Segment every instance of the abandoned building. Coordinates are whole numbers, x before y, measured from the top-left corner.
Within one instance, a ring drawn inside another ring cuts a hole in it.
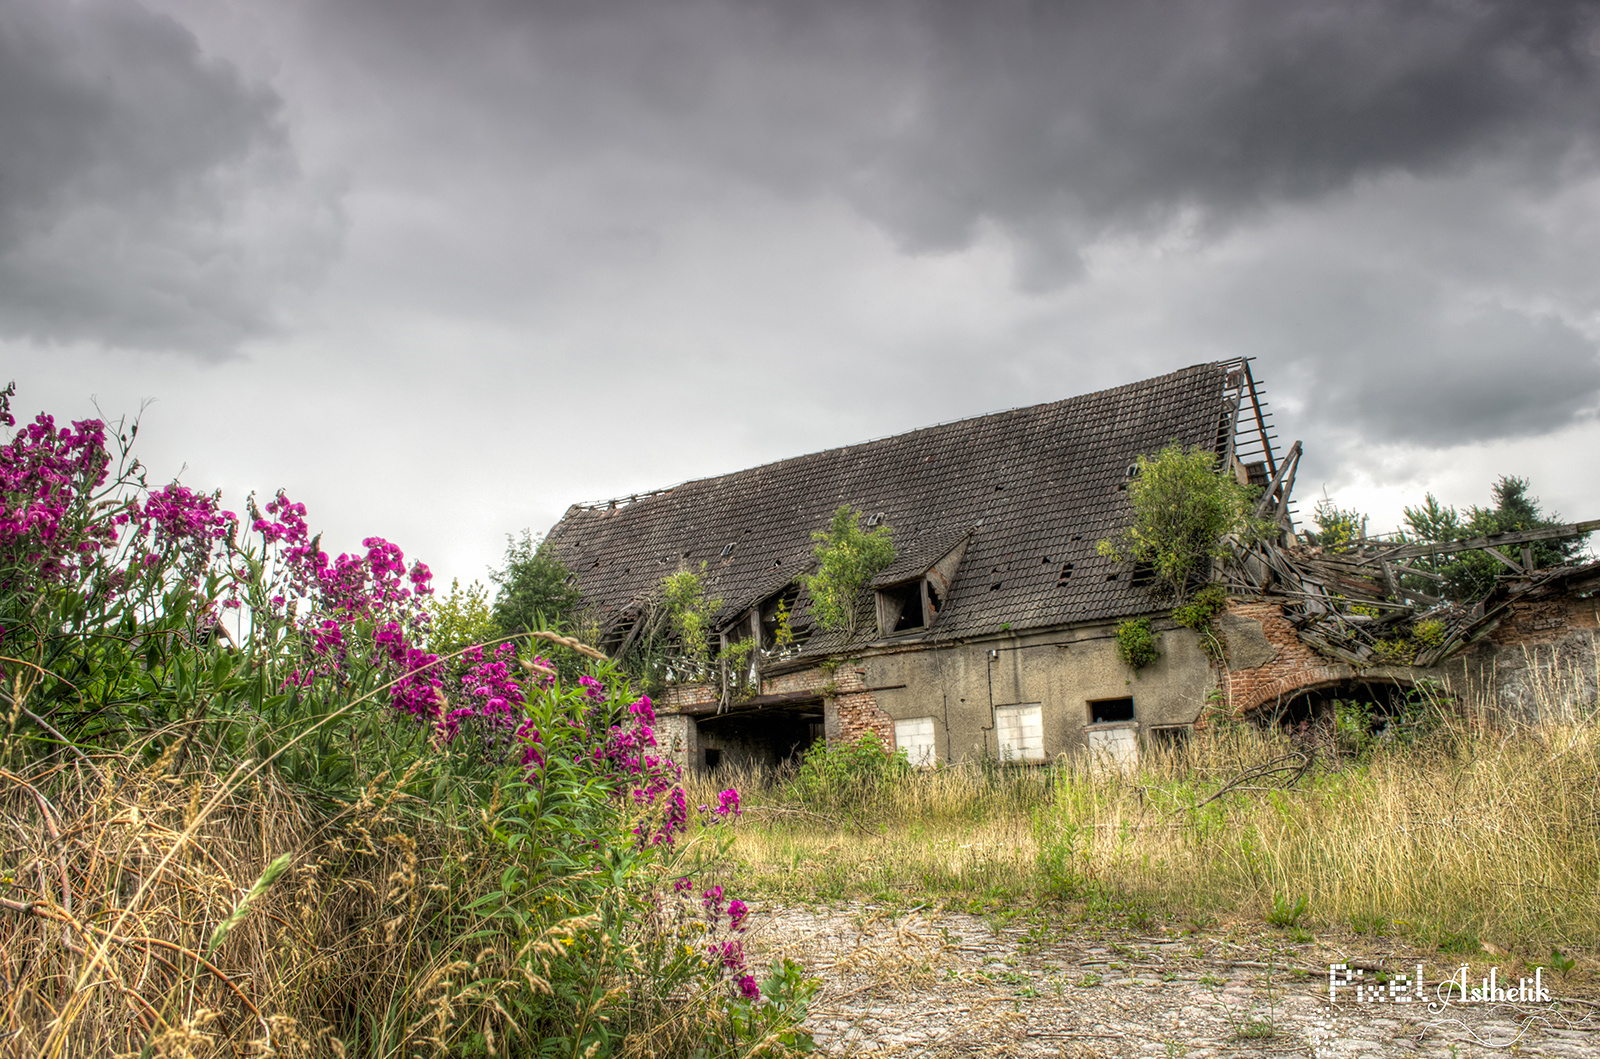
[[[1205,364],[1108,390],[932,427],[606,502],[571,506],[546,539],[573,576],[608,653],[624,660],[660,635],[662,579],[680,569],[699,572],[715,609],[709,667],[679,667],[657,706],[662,740],[689,767],[783,762],[814,744],[873,732],[923,766],[987,756],[1011,762],[1043,762],[1079,748],[1127,760],[1145,743],[1182,738],[1211,709],[1280,713],[1373,684],[1402,688],[1436,678],[1465,694],[1511,701],[1539,669],[1540,646],[1560,656],[1544,668],[1574,673],[1570,701],[1593,701],[1597,568],[1534,572],[1530,567],[1477,608],[1441,610],[1438,640],[1402,660],[1385,654],[1384,628],[1433,604],[1409,585],[1416,553],[1372,541],[1338,557],[1297,546],[1290,505],[1299,444],[1276,450],[1270,412],[1247,359]],[[1132,517],[1126,493],[1139,460],[1172,442],[1213,449],[1222,468],[1263,488],[1258,512],[1279,525],[1278,539],[1240,547],[1221,575],[1231,594],[1209,651],[1200,634],[1175,623],[1151,578],[1096,551]],[[860,594],[853,630],[821,628],[799,579],[815,567],[814,537],[842,504],[860,511],[865,526],[890,526],[897,556]],[[1118,657],[1116,626],[1141,615],[1160,636],[1160,659],[1137,672]]]

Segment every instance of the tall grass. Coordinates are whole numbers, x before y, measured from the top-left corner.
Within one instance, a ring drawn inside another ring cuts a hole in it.
[[[1306,897],[1305,925],[1402,933],[1428,944],[1477,947],[1479,941],[1526,953],[1600,946],[1600,734],[1589,717],[1502,728],[1439,715],[1424,733],[1402,740],[1374,740],[1354,755],[1246,726],[1211,731],[1179,749],[1146,748],[1136,769],[1118,772],[1077,757],[1037,770],[960,766],[887,778],[858,811],[809,809],[779,777],[741,776],[751,806],[731,852],[751,885],[788,900],[866,896],[902,902],[934,900],[989,904],[1054,901],[1175,916],[1267,918]]]

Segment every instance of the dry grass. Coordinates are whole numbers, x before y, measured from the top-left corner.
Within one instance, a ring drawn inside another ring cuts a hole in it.
[[[1304,744],[1247,727],[1213,732],[1179,752],[1150,751],[1132,773],[1105,772],[1074,759],[1032,772],[960,767],[915,775],[879,790],[867,813],[816,813],[784,799],[783,785],[763,776],[731,777],[755,793],[729,853],[741,886],[782,901],[825,901],[861,897],[908,906],[928,901],[997,910],[1054,899],[1087,914],[1134,911],[1139,917],[1283,919],[1306,896],[1305,926],[1403,934],[1425,943],[1474,952],[1483,941],[1542,960],[1551,948],[1593,952],[1600,944],[1600,734],[1592,723],[1566,721],[1533,727],[1496,728],[1454,719],[1410,743],[1381,743],[1358,760],[1322,754],[1302,769]]]
[[[348,1042],[361,1055],[425,1053],[442,1014],[471,997],[488,964],[503,972],[508,942],[480,941],[466,959],[432,944],[446,865],[470,851],[470,835],[420,824],[381,778],[355,803],[329,815],[265,776],[240,785],[212,772],[173,772],[170,755],[145,767],[132,767],[138,756],[107,756],[66,765],[0,770],[0,812],[8,824],[4,847],[5,897],[0,913],[0,969],[7,990],[0,1054],[19,1056],[342,1055]],[[290,866],[219,938],[219,931],[268,864],[287,852]]]

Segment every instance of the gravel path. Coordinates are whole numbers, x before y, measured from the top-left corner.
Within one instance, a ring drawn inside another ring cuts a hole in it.
[[[1322,944],[1292,945],[1267,926],[1161,937],[1035,925],[995,929],[979,917],[958,913],[889,913],[864,904],[834,909],[762,908],[750,945],[762,964],[781,954],[799,961],[823,983],[807,1022],[824,1054],[957,1056],[1026,1055],[1177,1057],[1291,1055],[1325,1059],[1385,1056],[1463,1057],[1512,1054],[1569,1057],[1600,1057],[1600,1011],[1592,976],[1583,972],[1544,985],[1562,1004],[1449,1004],[1431,1012],[1428,1003],[1358,1002],[1352,988],[1329,1000],[1328,964],[1343,959],[1411,974],[1419,958],[1431,980],[1449,978],[1462,962],[1454,956],[1387,951],[1335,952]],[[1520,975],[1506,956],[1498,959],[1499,979]],[[1487,973],[1490,956],[1474,959],[1474,974]]]

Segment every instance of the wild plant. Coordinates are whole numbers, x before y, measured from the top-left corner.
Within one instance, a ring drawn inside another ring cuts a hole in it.
[[[737,790],[720,791],[696,828],[677,769],[655,745],[653,705],[591,647],[545,631],[441,654],[431,650],[431,572],[379,536],[335,556],[309,528],[306,507],[280,492],[242,519],[178,482],[151,488],[130,449],[138,428],[87,421],[60,428],[42,414],[0,446],[0,801],[16,828],[0,849],[0,958],[8,1031],[0,1055],[197,1054],[228,1047],[272,1054],[626,1054],[647,1040],[658,1055],[801,1047],[806,982],[781,966],[764,993],[742,949],[750,909],[703,877],[741,811]],[[11,427],[10,388],[0,394],[0,421]],[[583,674],[564,681],[554,660]]]

